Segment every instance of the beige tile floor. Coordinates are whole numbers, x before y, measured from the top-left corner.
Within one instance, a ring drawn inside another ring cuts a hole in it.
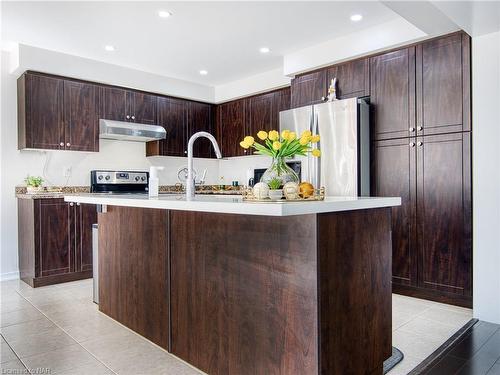
[[[58,375],[62,374],[81,375],[121,374],[148,375],[174,374],[178,375],[201,374],[197,370],[99,312],[92,300],[92,279],[34,289],[17,280],[0,283],[1,289],[0,295],[1,373],[27,374],[27,369],[32,369],[32,373]],[[432,352],[471,318],[471,310],[397,295],[393,295],[393,344],[405,353],[405,359],[391,371],[391,375],[406,374]]]

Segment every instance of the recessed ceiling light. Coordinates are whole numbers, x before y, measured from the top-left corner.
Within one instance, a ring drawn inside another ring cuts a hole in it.
[[[169,18],[168,17],[172,16],[172,13],[167,11],[159,11],[158,13],[159,17],[165,18]]]
[[[206,70],[200,70],[199,73],[201,75],[207,75],[208,73],[208,71]]]
[[[104,47],[106,51],[115,51],[115,50],[114,46],[110,45],[107,45]]]
[[[262,47],[258,50],[262,53],[269,53],[270,51],[271,50],[267,47]]]
[[[350,20],[351,18],[351,21],[357,22],[361,20],[362,20],[363,16],[360,14],[353,14],[355,15],[351,15]]]

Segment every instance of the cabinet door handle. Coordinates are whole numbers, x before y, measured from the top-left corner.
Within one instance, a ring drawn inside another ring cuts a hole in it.
[[[415,128],[411,127],[409,129],[410,132],[414,132],[415,130]]]
[[[132,120],[135,120],[135,116],[133,114],[131,117]]]
[[[415,145],[415,143],[414,142],[410,142],[409,145],[410,147],[414,147]]]
[[[75,205],[73,204],[75,203],[71,202],[68,204],[72,207]]]
[[[423,144],[423,142],[419,141],[417,144],[418,146],[422,146]]]
[[[60,142],[60,146],[63,147],[64,147],[64,142]]]
[[[418,131],[422,131],[423,130],[423,126],[419,126],[418,129]]]
[[[77,206],[80,206],[80,203],[77,203]]]
[[[66,146],[69,147],[72,145],[68,142],[67,144],[66,142]]]
[[[126,115],[126,119],[130,119],[130,115]]]
[[[185,149],[184,154],[187,154],[187,151]]]

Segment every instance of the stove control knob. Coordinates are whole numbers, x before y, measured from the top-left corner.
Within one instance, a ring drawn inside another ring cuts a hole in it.
[[[105,178],[105,180],[110,180],[110,176],[108,175],[106,175]]]
[[[135,181],[139,181],[140,180],[139,176],[136,176],[135,179]]]
[[[102,180],[103,178],[102,174],[101,176],[100,174],[98,177],[98,180]]]
[[[145,177],[141,177],[141,181],[145,181]]]

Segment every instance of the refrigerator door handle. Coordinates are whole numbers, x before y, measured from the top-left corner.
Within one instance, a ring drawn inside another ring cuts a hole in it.
[[[319,159],[309,154],[308,159],[310,167],[310,177],[311,175],[310,181],[315,188],[320,188],[321,181],[320,180],[320,164]],[[312,134],[318,134],[319,123],[318,120],[318,113],[315,111],[313,111],[313,119],[311,129]],[[313,149],[318,148],[319,143],[311,145]]]
[[[313,115],[313,119],[311,129],[310,129],[313,134],[317,134],[318,128],[318,116],[317,112],[314,112]]]

